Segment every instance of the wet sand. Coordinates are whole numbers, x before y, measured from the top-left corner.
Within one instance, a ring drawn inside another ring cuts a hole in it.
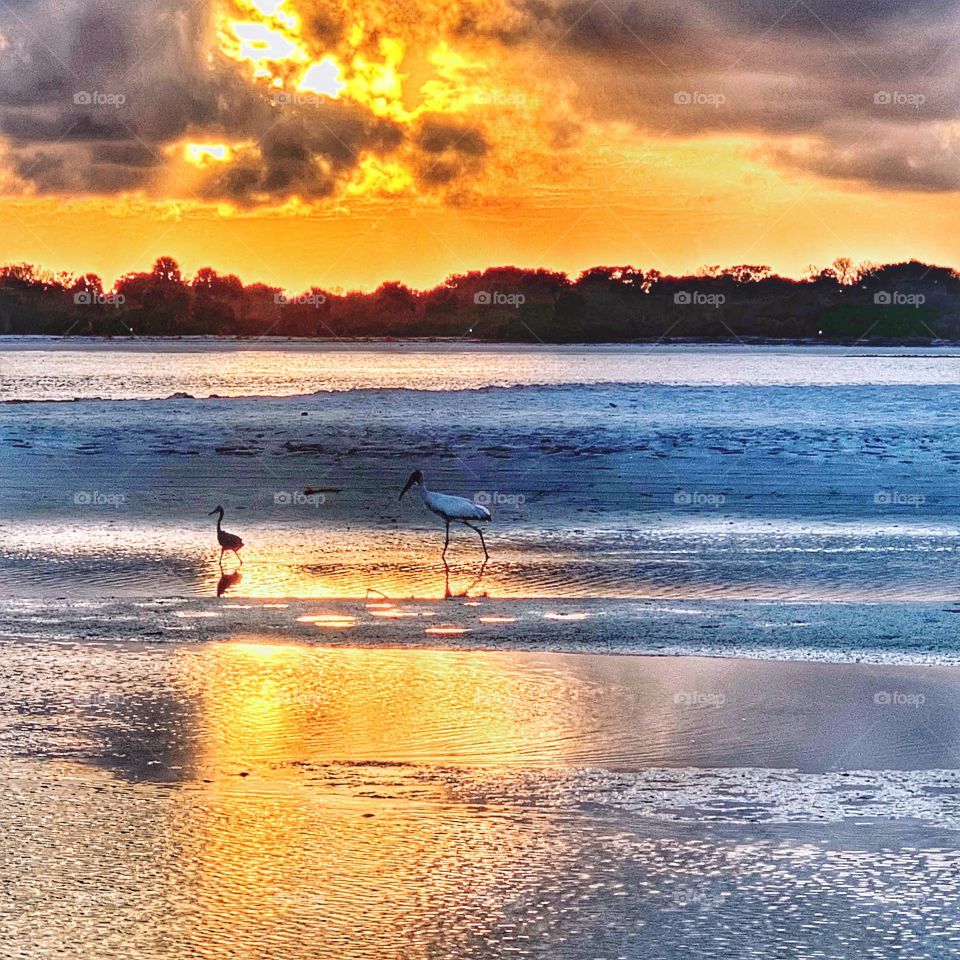
[[[960,503],[959,435],[947,387],[679,387],[659,385],[563,386],[461,391],[360,390],[302,397],[0,405],[0,589],[12,596],[180,596],[208,594],[218,555],[209,510],[223,501],[227,527],[247,540],[245,582],[234,595],[363,597],[369,587],[396,597],[442,597],[442,524],[417,503],[396,498],[411,469],[422,468],[433,488],[489,504],[492,558],[480,589],[499,596],[878,602],[947,601],[959,597],[957,515]],[[476,536],[458,528],[451,551],[457,589],[468,587],[481,559]],[[313,501],[302,493],[308,485],[329,491]]]
[[[960,866],[959,673],[953,668],[748,662],[715,659],[333,648],[249,636],[215,644],[7,643],[4,647],[5,696],[0,707],[0,939],[3,956],[94,958],[322,958],[664,957],[940,957],[960,955],[956,870]]]
[[[249,636],[349,647],[414,649],[438,647],[461,650],[678,655],[767,660],[906,665],[960,665],[956,635],[960,607],[955,603],[795,603],[768,601],[612,601],[608,599],[514,599],[477,595],[442,601],[387,599],[374,594],[369,600],[262,598],[243,596],[244,579],[218,599],[214,595],[218,577],[211,576],[207,598],[0,598],[0,643],[46,644],[147,642],[153,644],[192,645]]]

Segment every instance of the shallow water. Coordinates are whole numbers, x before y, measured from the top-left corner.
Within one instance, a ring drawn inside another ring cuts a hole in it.
[[[51,957],[63,943],[74,958],[502,957],[769,957],[788,946],[792,957],[958,956],[959,775],[916,769],[956,763],[955,670],[725,663],[717,661],[426,651],[332,650],[249,638],[198,647],[21,644],[5,647],[4,670],[18,679],[0,708],[0,819],[6,852],[0,863],[0,932],[9,956]],[[921,704],[877,703],[878,690],[923,695]]]
[[[487,345],[463,342],[369,344],[207,340],[114,342],[10,337],[0,339],[0,400],[157,399],[183,392],[194,396],[282,396],[327,391],[400,388],[449,391],[496,386],[610,383],[706,386],[710,385],[960,385],[960,351],[944,348],[902,350],[891,348],[616,345],[599,346]]]
[[[0,395],[9,398],[333,391],[292,397],[2,404],[0,424],[0,957],[91,960],[378,958],[803,958],[960,957],[960,770],[956,617],[960,443],[956,357],[850,356],[828,350],[337,347],[101,346],[35,343],[0,346]],[[489,565],[470,531],[455,532],[449,586],[459,599],[443,602],[442,525],[398,490],[414,466],[437,488],[491,504]],[[248,546],[221,572],[210,510],[220,501]],[[717,658],[596,656],[598,650],[704,654]],[[322,500],[302,500],[304,485],[324,487]]]
[[[492,553],[480,583],[481,546],[474,532],[455,528],[450,589],[506,597],[576,597],[948,602],[959,596],[960,390],[941,386],[566,386],[458,391],[363,390],[292,398],[18,404],[0,406],[0,584],[13,596],[210,595],[220,577],[211,508],[224,503],[227,529],[244,537],[247,562],[233,596],[364,596],[369,588],[396,597],[443,597],[442,523],[411,496],[398,503],[397,495],[411,469],[421,468],[433,488],[485,503],[494,515],[487,534]],[[302,493],[307,484],[327,491],[312,500]]]

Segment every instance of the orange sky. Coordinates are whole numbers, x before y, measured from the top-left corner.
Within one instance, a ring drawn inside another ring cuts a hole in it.
[[[162,0],[159,40],[120,1],[89,0],[84,20],[31,35],[0,15],[0,52],[11,72],[0,71],[0,96],[20,103],[1,112],[5,162],[0,178],[0,262],[25,260],[55,269],[99,272],[107,281],[171,253],[189,274],[203,265],[288,287],[369,288],[391,278],[424,288],[455,272],[508,263],[576,271],[594,264],[627,263],[681,273],[706,264],[765,263],[792,275],[841,255],[880,261],[910,258],[960,264],[954,227],[958,205],[951,167],[956,124],[936,95],[948,78],[932,67],[896,88],[889,47],[902,15],[893,3],[886,21],[872,21],[844,40],[843,25],[807,20],[771,28],[758,19],[755,44],[744,47],[743,28],[718,21],[719,40],[700,37],[695,0],[689,20],[634,22],[645,5],[548,3],[555,16],[532,19],[521,3],[326,2],[311,0],[216,0],[186,14],[182,0]],[[62,101],[25,87],[41,60],[55,64]],[[124,103],[77,101],[77,92],[91,90]],[[788,31],[806,31],[802,47]]]

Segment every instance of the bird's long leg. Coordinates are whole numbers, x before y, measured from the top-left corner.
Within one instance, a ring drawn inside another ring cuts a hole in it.
[[[243,564],[243,560],[238,551],[234,550],[235,555],[237,558],[241,567]]]
[[[223,547],[222,546],[219,560],[221,568],[222,568],[223,561],[223,557],[225,552],[225,548]]]
[[[448,519],[446,522],[446,533],[445,544],[442,556],[446,566],[446,555],[450,540],[450,522]]]
[[[480,537],[484,553],[485,562],[489,560],[489,555],[487,550],[483,533],[481,529],[465,521],[464,520],[465,525],[476,532],[477,532]]]

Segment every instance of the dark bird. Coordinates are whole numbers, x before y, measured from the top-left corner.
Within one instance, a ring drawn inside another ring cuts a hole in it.
[[[224,508],[218,505],[209,515],[218,514],[217,529],[217,536],[218,542],[221,547],[220,562],[222,566],[224,552],[228,550],[233,552],[239,561],[242,567],[243,561],[239,554],[239,550],[244,546],[243,540],[238,536],[223,530],[221,526],[224,515]]]

